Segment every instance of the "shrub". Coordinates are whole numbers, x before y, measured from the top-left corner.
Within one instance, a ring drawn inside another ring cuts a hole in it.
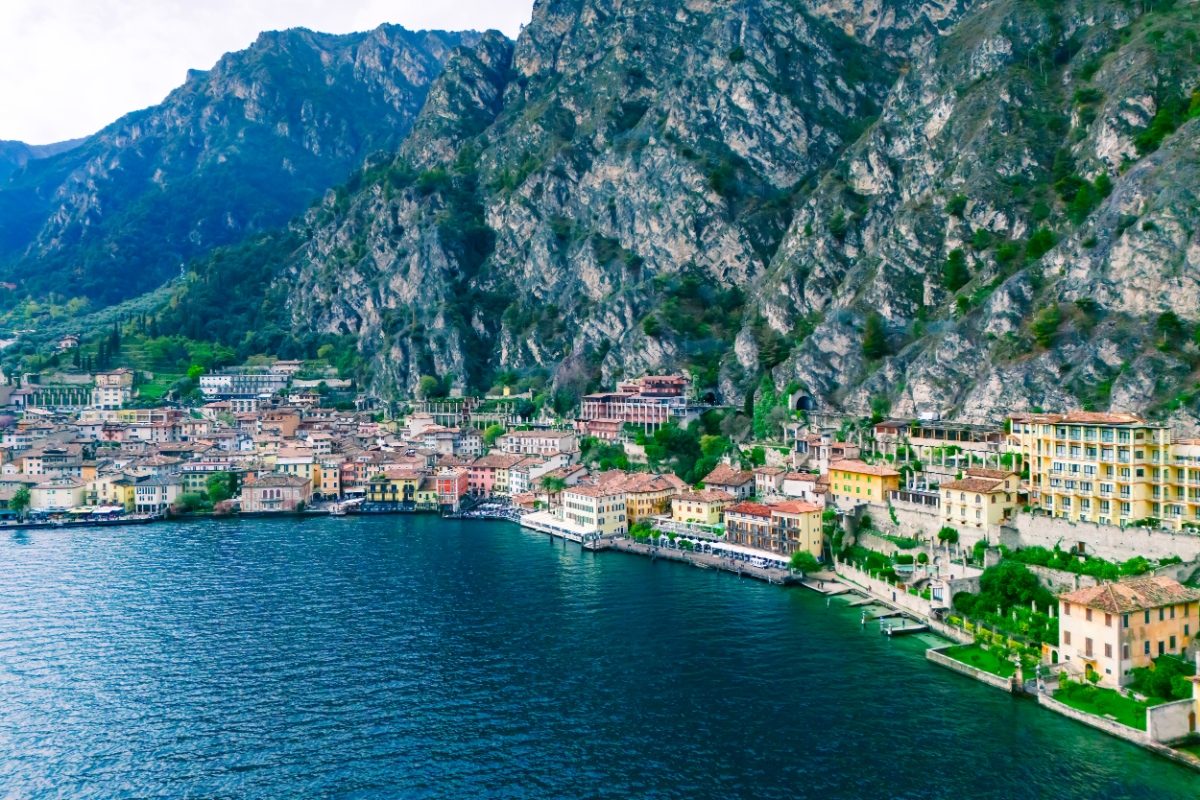
[[[956,248],[949,253],[946,261],[943,266],[942,271],[943,286],[950,292],[956,292],[968,283],[971,277],[967,264],[964,251],[960,248]]]
[[[866,318],[863,332],[862,347],[863,354],[869,359],[875,360],[887,356],[890,352],[886,337],[886,333],[882,317],[877,312],[871,311]]]
[[[1038,345],[1044,348],[1048,348],[1052,345],[1062,320],[1062,314],[1060,308],[1056,305],[1051,305],[1044,308],[1035,315],[1031,325],[1031,332]]]

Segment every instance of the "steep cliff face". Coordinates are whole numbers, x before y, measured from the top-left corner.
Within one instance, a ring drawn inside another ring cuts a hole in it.
[[[190,71],[187,82],[156,107],[128,115],[66,153],[29,163],[0,188],[0,274],[34,294],[84,295],[103,301],[117,300],[157,286],[191,258],[254,232],[284,223],[377,150],[392,152],[409,130],[446,56],[465,36],[438,32],[412,33],[391,25],[363,34],[334,36],[296,30],[263,34],[250,49],[225,56],[210,72]]]
[[[865,413],[872,407],[902,413],[937,412],[972,419],[994,418],[1012,409],[1074,406],[1164,409],[1194,402],[1195,347],[1180,339],[1196,320],[1194,256],[1187,220],[1194,219],[1195,130],[1184,109],[1200,75],[1189,52],[1197,34],[1194,8],[1144,14],[1125,3],[996,3],[966,19],[898,82],[882,115],[801,207],[757,296],[764,314],[781,334],[804,337],[775,377],[800,382],[838,406]],[[868,312],[881,314],[894,355],[872,359],[860,344]],[[1155,125],[1165,137],[1160,150],[1156,141]],[[1178,333],[1163,340],[1179,319]]]
[[[740,288],[752,285],[768,263],[788,223],[793,197],[830,165],[878,108],[895,74],[892,62],[792,3],[542,2],[503,68],[498,42],[486,43],[449,66],[389,176],[369,178],[348,205],[367,209],[315,234],[318,250],[306,252],[295,279],[300,286],[321,285],[314,275],[335,276],[341,289],[292,294],[297,325],[316,320],[320,331],[364,334],[363,351],[406,393],[428,369],[448,376],[460,388],[501,371],[544,372],[575,391],[629,369],[685,362],[709,371],[715,383],[721,352],[732,343],[743,301]],[[457,261],[419,247],[446,249],[447,243],[480,262],[454,271],[464,282],[452,294],[488,301],[481,308],[457,307],[448,316],[427,283]],[[399,306],[415,338],[395,329],[384,344],[374,332],[396,327],[378,307]],[[416,188],[389,197],[400,164],[415,173]],[[338,256],[328,244],[335,228],[343,240],[361,237],[363,248]],[[687,307],[719,299],[708,321],[696,325]],[[377,229],[383,219],[406,240],[399,250]],[[385,286],[378,302],[358,297],[357,286]],[[446,139],[446,119],[466,120],[468,131]],[[452,182],[455,208],[444,209],[443,178]],[[455,242],[460,221],[474,242]],[[655,327],[671,329],[672,335],[650,336]],[[389,209],[379,202],[416,203]],[[658,321],[663,306],[675,311]]]
[[[774,390],[805,388],[819,406],[859,413],[938,413],[979,420],[1023,408],[1126,407],[1194,420],[1200,396],[1195,225],[1200,12],[1193,4],[1115,0],[843,3],[835,0],[677,1],[542,0],[515,46],[496,35],[454,52],[398,156],[372,163],[302,219],[262,262],[272,301],[254,314],[290,328],[299,348],[352,341],[380,393],[407,396],[424,376],[436,376],[447,389],[487,388],[494,382],[545,382],[565,398],[638,370],[689,369],[702,391],[731,403],[762,405]]]

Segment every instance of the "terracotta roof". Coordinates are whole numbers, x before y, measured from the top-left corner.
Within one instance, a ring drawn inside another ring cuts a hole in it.
[[[731,503],[735,500],[734,496],[722,490],[716,489],[706,489],[700,491],[684,493],[677,496],[675,499],[687,502],[704,502],[708,503],[721,502]]]
[[[743,502],[726,508],[726,515],[733,514],[739,514],[751,516],[766,517],[770,517],[772,513],[772,507],[763,504],[750,502]]]
[[[727,464],[721,463],[702,480],[705,484],[728,485],[741,485],[754,481],[753,473],[735,470]]]
[[[1060,601],[1096,609],[1110,613],[1126,613],[1163,606],[1200,600],[1200,590],[1184,586],[1177,581],[1165,576],[1145,577],[1118,583],[1110,583],[1078,590],[1059,596]]]
[[[1062,421],[1069,423],[1098,424],[1145,424],[1144,418],[1130,413],[1112,413],[1077,411],[1072,411],[1062,416]]]
[[[801,514],[824,511],[822,507],[814,504],[798,501],[787,501],[770,506],[773,512],[792,514]]]
[[[830,463],[829,470],[838,470],[860,474],[895,477],[901,475],[898,471],[885,464],[871,464],[855,459],[846,459]]]
[[[625,494],[622,490],[606,486],[577,486],[564,489],[564,494],[571,494],[595,498],[617,496]]]
[[[762,466],[753,470],[754,474],[759,475],[776,476],[785,473],[784,469],[780,467]]]
[[[968,477],[981,478],[985,478],[997,480],[1005,480],[1016,473],[1009,470],[998,470],[979,468],[966,468],[965,473]]]
[[[941,489],[946,490],[980,493],[988,493],[1004,490],[1003,481],[984,478],[966,478],[941,484]]]
[[[507,469],[523,460],[524,456],[508,454],[494,453],[478,457],[470,464],[474,467]]]

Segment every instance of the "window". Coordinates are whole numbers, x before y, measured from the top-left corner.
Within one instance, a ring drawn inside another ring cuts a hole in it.
[[[1105,658],[1111,659],[1113,651],[1112,650],[1112,646],[1109,642],[1104,645],[1104,652]]]
[[[1093,656],[1093,639],[1089,637],[1085,639],[1085,656],[1089,658]]]
[[[1130,623],[1130,614],[1123,614],[1122,627],[1124,628],[1128,628]]]
[[[1169,648],[1172,652],[1176,650],[1176,636],[1172,634],[1169,638]]]
[[[1159,656],[1166,655],[1165,642],[1161,640],[1158,643],[1158,652]]]
[[[1105,627],[1112,627],[1112,615],[1106,612],[1105,617]]]
[[[1093,614],[1091,608],[1087,608],[1085,611],[1085,618],[1088,622],[1092,621]]]
[[[1148,639],[1144,643],[1144,655],[1151,655],[1151,645]]]
[[[1150,610],[1148,609],[1144,611],[1144,624],[1150,624]]]
[[[1071,644],[1071,633],[1068,629],[1067,631],[1063,631],[1063,642],[1066,646]]]
[[[1071,616],[1071,603],[1063,601],[1062,604],[1062,614],[1065,616]]]
[[[1128,643],[1124,643],[1122,647],[1122,660],[1130,660],[1130,647]]]

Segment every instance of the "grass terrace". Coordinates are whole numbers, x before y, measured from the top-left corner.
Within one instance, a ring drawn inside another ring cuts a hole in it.
[[[1146,711],[1150,704],[1136,700],[1115,690],[1072,681],[1064,681],[1054,695],[1054,699],[1080,711],[1100,717],[1111,719],[1129,727],[1144,731],[1147,727]]]
[[[1002,678],[1010,678],[1015,672],[1015,665],[1002,655],[992,650],[986,649],[977,644],[953,646],[941,652],[946,656],[967,665],[984,671]]]

